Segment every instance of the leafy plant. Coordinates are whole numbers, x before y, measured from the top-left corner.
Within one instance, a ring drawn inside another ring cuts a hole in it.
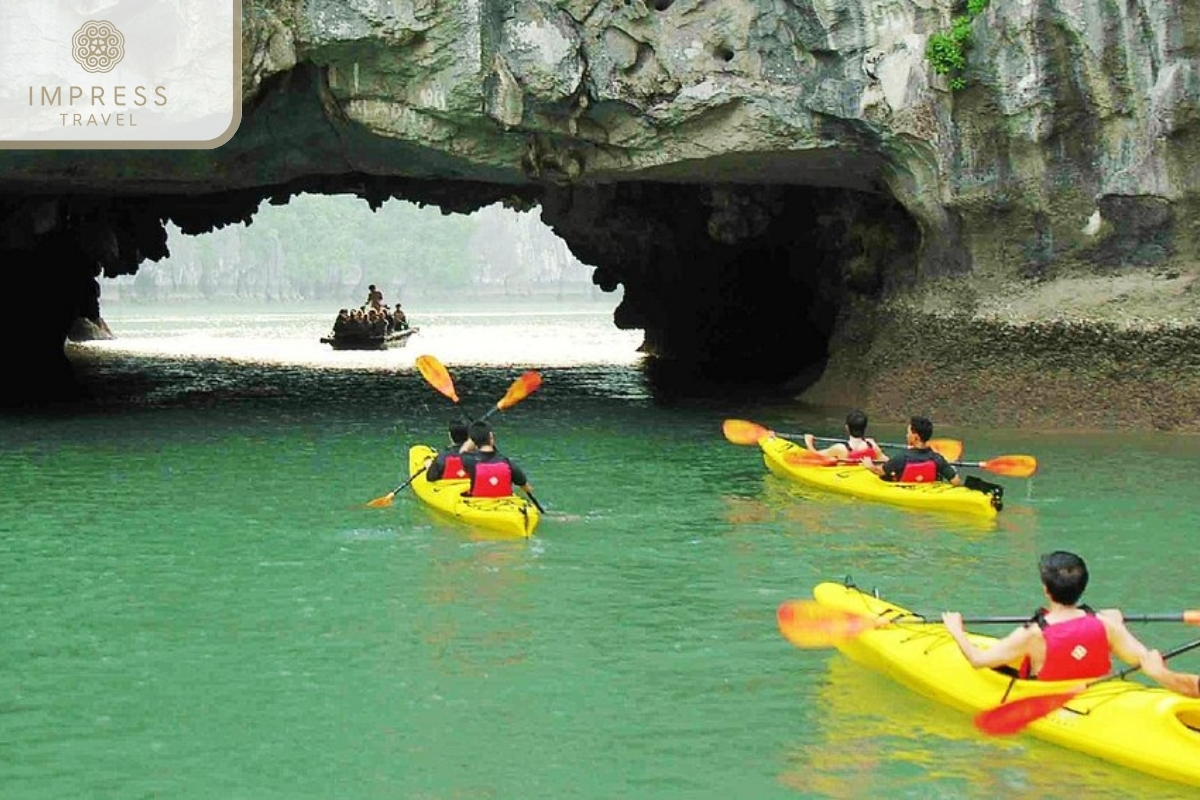
[[[951,89],[957,90],[966,87],[965,73],[967,62],[967,55],[972,39],[971,29],[975,18],[987,8],[990,0],[968,0],[965,13],[952,19],[950,30],[933,33],[927,42],[926,57],[935,73],[948,76]]]

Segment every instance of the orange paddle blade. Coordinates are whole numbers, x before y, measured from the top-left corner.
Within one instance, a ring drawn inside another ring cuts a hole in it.
[[[722,430],[725,437],[731,443],[742,445],[755,445],[764,437],[771,435],[770,430],[748,420],[736,419],[725,419],[722,425]]]
[[[782,603],[777,610],[777,620],[780,631],[790,642],[798,647],[807,649],[829,647],[850,639],[876,627],[876,621],[871,618],[829,608],[811,600],[795,600]]]
[[[1183,613],[1183,622],[1187,624],[1196,625],[1200,625],[1200,610],[1188,610]]]
[[[940,454],[948,461],[956,461],[960,460],[964,451],[964,443],[960,440],[944,438],[929,439],[927,444],[931,449]]]
[[[841,463],[850,464],[853,462],[839,462],[838,459],[809,451],[792,451],[784,454],[783,458],[785,462],[797,466],[835,466]]]
[[[389,492],[388,494],[374,499],[368,502],[366,505],[373,508],[379,508],[391,506],[396,492]]]
[[[537,371],[530,370],[525,372],[511,385],[506,393],[497,404],[498,410],[506,410],[527,397],[539,388],[543,380]]]
[[[1023,698],[979,713],[974,717],[974,725],[981,731],[987,734],[997,736],[1012,735],[1018,733],[1034,721],[1045,717],[1065,705],[1078,694],[1080,690],[1076,691]]]
[[[980,462],[978,466],[991,472],[1002,475],[1021,478],[1029,477],[1035,474],[1037,470],[1037,459],[1030,455],[1003,455]]]
[[[431,355],[421,355],[416,358],[416,365],[421,374],[431,386],[457,404],[459,399],[454,386],[453,381],[446,367],[435,357]]]

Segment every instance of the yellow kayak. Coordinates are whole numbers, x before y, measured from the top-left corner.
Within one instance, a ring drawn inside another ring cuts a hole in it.
[[[790,453],[798,455],[808,452],[802,445],[774,436],[766,436],[759,441],[765,464],[771,472],[799,483],[838,493],[907,507],[958,512],[994,519],[999,511],[990,494],[963,486],[953,486],[945,482],[923,483],[898,483],[885,481],[861,465],[822,466],[793,463],[787,459]]]
[[[461,495],[470,487],[467,479],[449,479],[430,482],[424,477],[425,461],[436,456],[436,451],[427,445],[413,445],[409,452],[409,474],[412,478],[411,487],[418,498],[441,513],[473,526],[516,538],[530,537],[541,519],[536,507],[525,498],[515,495],[497,498],[474,498]]]
[[[1094,683],[1057,710],[1025,727],[1029,735],[1159,777],[1200,787],[1200,701],[1132,680],[1109,680]],[[837,648],[854,660],[885,675],[924,696],[972,714],[999,706],[1007,693],[1007,703],[1036,695],[1055,694],[1081,687],[1077,681],[1050,682],[1017,680],[998,670],[972,668],[941,624],[896,622],[878,627],[837,642]],[[886,620],[908,615],[912,612],[850,586],[827,581],[814,587],[813,596],[823,608]],[[984,648],[995,639],[991,637],[970,633],[971,639]]]

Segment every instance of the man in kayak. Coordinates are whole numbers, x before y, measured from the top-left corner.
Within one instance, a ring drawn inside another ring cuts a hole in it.
[[[1184,696],[1196,698],[1200,698],[1200,674],[1176,672],[1167,667],[1161,652],[1155,649],[1151,649],[1142,657],[1140,665],[1143,672],[1162,686]]]
[[[1017,667],[1019,677],[1042,680],[1073,680],[1098,678],[1111,672],[1111,655],[1115,654],[1128,664],[1137,664],[1147,657],[1147,649],[1125,626],[1121,612],[1116,609],[1094,610],[1079,601],[1088,583],[1088,572],[1084,560],[1073,552],[1057,551],[1040,557],[1039,567],[1043,589],[1049,605],[1037,611],[1031,620],[985,649],[972,643],[965,633],[961,613],[944,611],[942,618],[946,628],[972,666],[976,668],[992,668],[1008,665]]]
[[[882,464],[875,464],[871,458],[861,458],[862,465],[888,482],[925,483],[943,480],[955,486],[963,485],[962,478],[943,456],[929,447],[928,442],[933,436],[933,424],[929,419],[921,416],[912,416],[906,434],[906,450],[890,458]]]
[[[866,437],[867,415],[862,410],[854,409],[847,414],[845,422],[847,437],[846,443],[835,443],[824,449],[817,449],[814,444],[814,436],[808,433],[804,434],[804,443],[807,450],[832,458],[857,462],[865,458],[869,458],[882,462],[887,460],[887,456],[873,439]]]
[[[495,445],[495,437],[490,425],[486,420],[476,420],[469,425],[469,439],[474,449],[462,454],[463,466],[471,482],[467,496],[478,497],[507,497],[514,494],[513,487],[518,487],[528,494],[534,491],[523,471],[509,459],[498,452]]]
[[[465,478],[467,474],[462,464],[461,453],[474,446],[469,444],[468,431],[468,422],[464,419],[454,419],[448,425],[450,444],[442,448],[428,464],[425,477],[430,481],[435,481],[443,479],[458,479]]]

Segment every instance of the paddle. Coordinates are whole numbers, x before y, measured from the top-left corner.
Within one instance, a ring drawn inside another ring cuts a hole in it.
[[[1128,667],[1082,685],[1069,692],[1034,696],[1016,700],[979,713],[974,718],[974,725],[984,733],[995,736],[1017,734],[1030,724],[1064,706],[1083,691],[1100,683],[1123,678],[1141,668],[1137,665]],[[1164,660],[1196,648],[1200,646],[1199,639],[1173,649],[1163,654]]]
[[[422,474],[428,469],[428,464],[416,472],[409,478],[386,495],[374,499],[365,504],[369,507],[377,508],[390,506],[396,494],[412,483],[418,476]]]
[[[1037,472],[1037,459],[1030,455],[1002,455],[987,460],[975,462],[947,461],[953,467],[980,468],[998,474],[1010,477],[1027,478]],[[785,453],[783,458],[788,463],[799,466],[817,466],[852,465],[860,463],[855,461],[839,460],[816,453],[806,451]]]
[[[783,438],[803,438],[803,434],[778,433],[750,421],[741,419],[726,419],[721,426],[726,439],[736,445],[756,445],[763,437],[773,435]],[[963,444],[960,440],[952,439],[936,438],[930,440],[929,446],[949,460],[960,458],[963,451]],[[816,440],[830,442],[844,442],[844,439],[813,436]],[[880,442],[881,447],[904,449],[906,445]]]
[[[416,358],[416,365],[420,373],[431,386],[457,404],[459,400],[451,377],[446,367],[435,357],[431,355],[421,355]]]
[[[794,600],[782,603],[777,610],[777,620],[781,633],[796,646],[807,649],[831,647],[852,639],[868,631],[894,623],[941,625],[940,615],[905,614],[887,617],[866,615],[829,607],[812,600]],[[1153,622],[1181,622],[1200,626],[1200,608],[1177,613],[1151,614],[1123,614],[1126,622],[1148,623]],[[1007,624],[1018,625],[1030,621],[1030,615],[1020,616],[989,616],[963,619],[966,625]]]
[[[530,370],[525,372],[512,383],[500,401],[483,416],[485,418],[496,411],[509,408],[527,397],[541,385],[541,376],[535,371]],[[445,367],[434,356],[420,356],[418,360],[418,368],[424,377],[441,392],[457,401],[451,377]],[[366,506],[377,508],[390,506],[396,494],[410,484],[419,475],[425,472],[426,466],[387,494],[369,501]],[[532,503],[542,512],[542,507],[532,495],[527,493]]]

